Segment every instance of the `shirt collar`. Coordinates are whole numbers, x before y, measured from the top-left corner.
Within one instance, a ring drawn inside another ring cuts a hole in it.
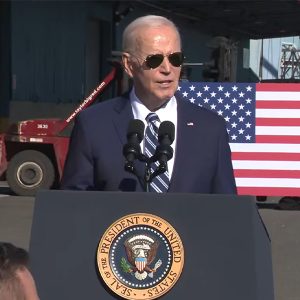
[[[130,93],[130,98],[133,114],[135,119],[139,119],[145,122],[147,122],[145,120],[147,116],[147,115],[152,112],[140,101],[136,95],[134,87],[133,87]],[[170,119],[170,114],[171,114],[177,111],[177,102],[175,96],[172,96],[169,101],[167,101],[165,105],[164,105],[156,111],[155,112],[158,116],[161,122],[165,121]]]

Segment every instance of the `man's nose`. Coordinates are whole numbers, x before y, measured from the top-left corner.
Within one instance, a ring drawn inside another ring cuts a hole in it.
[[[170,73],[171,67],[171,65],[167,56],[165,56],[160,66],[160,69],[162,73]]]

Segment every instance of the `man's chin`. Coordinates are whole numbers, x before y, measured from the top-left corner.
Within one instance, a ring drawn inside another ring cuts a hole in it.
[[[157,98],[156,102],[155,100],[156,106],[155,104],[156,108],[157,109],[164,106],[168,101],[172,98],[173,94],[172,95],[168,95],[164,97]]]
[[[141,97],[141,99],[144,99],[144,101],[142,101],[148,108],[152,110],[156,110],[163,106],[173,97],[175,92],[172,90],[167,92],[161,93],[155,93],[151,94],[151,96],[147,98],[147,101],[145,101],[145,99],[146,97]]]
[[[161,101],[162,102],[166,102],[166,101],[170,100],[170,98],[174,96],[176,90],[172,89],[173,90],[164,91],[164,92],[159,94],[158,97]]]

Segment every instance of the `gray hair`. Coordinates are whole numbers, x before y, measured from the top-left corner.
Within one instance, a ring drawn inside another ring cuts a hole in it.
[[[140,17],[131,22],[125,29],[123,33],[123,37],[122,46],[124,52],[128,52],[135,51],[137,46],[137,35],[136,33],[137,29],[143,28],[155,28],[165,26],[172,27],[175,31],[177,34],[181,45],[181,40],[178,28],[177,27],[172,21],[162,16],[154,15],[145,15],[147,16]]]

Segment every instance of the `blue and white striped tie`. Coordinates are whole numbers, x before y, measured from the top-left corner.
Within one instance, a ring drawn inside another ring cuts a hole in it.
[[[144,153],[147,157],[151,157],[154,155],[156,148],[158,144],[158,130],[160,121],[156,113],[151,113],[147,115],[146,120],[148,124],[145,134],[145,146],[144,144],[145,149]],[[149,190],[152,192],[156,192],[161,193],[167,192],[170,183],[168,170],[166,172],[156,176],[150,184]],[[151,163],[151,175],[159,164],[159,162]]]

